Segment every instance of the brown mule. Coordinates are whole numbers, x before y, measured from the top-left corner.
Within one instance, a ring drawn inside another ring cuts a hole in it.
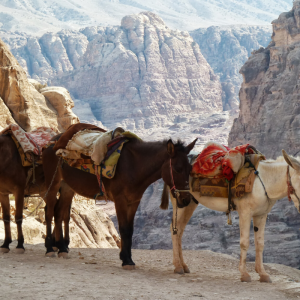
[[[12,241],[10,223],[10,206],[9,195],[13,194],[15,198],[16,211],[15,216],[15,221],[17,225],[18,239],[18,243],[16,248],[18,253],[24,253],[24,238],[22,228],[24,201],[24,195],[29,195],[38,194],[41,196],[45,195],[46,189],[45,180],[42,166],[37,166],[35,169],[36,186],[31,184],[32,180],[31,179],[26,187],[27,175],[31,167],[23,167],[18,150],[12,138],[8,135],[0,135],[0,155],[1,159],[0,170],[0,201],[2,208],[2,214],[5,230],[5,237],[3,245],[0,248],[0,252],[6,253],[10,252],[9,245]],[[62,181],[60,190],[61,194],[60,200],[64,197],[64,201],[58,201],[57,205],[58,211],[65,202],[70,202],[69,197],[73,198],[74,192]],[[65,212],[62,220],[69,225],[69,214],[67,208],[63,207]],[[68,246],[69,238],[68,226],[65,227],[65,242]]]
[[[171,140],[160,142],[144,142],[136,139],[132,139],[124,145],[114,178],[110,179],[103,178],[103,182],[109,199],[115,202],[115,204],[121,238],[121,248],[120,257],[124,269],[134,269],[135,264],[132,260],[131,250],[134,218],[137,209],[143,194],[149,185],[161,178],[172,188],[174,184],[177,189],[183,190],[188,188],[188,182],[191,165],[189,164],[187,155],[194,147],[196,140],[187,146],[180,142],[174,144]],[[43,151],[43,164],[47,188],[51,185],[48,195],[45,199],[47,206],[46,216],[47,230],[45,245],[47,249],[47,255],[53,253],[53,245],[51,237],[51,222],[55,213],[55,236],[56,244],[59,245],[59,253],[68,252],[61,235],[62,229],[61,219],[64,212],[60,211],[58,205],[55,209],[56,197],[62,179],[71,189],[80,195],[93,199],[99,192],[99,185],[96,176],[71,167],[63,162],[56,155],[52,145]],[[65,207],[70,207],[70,203],[64,203]],[[97,199],[104,199],[104,197],[97,197]]]

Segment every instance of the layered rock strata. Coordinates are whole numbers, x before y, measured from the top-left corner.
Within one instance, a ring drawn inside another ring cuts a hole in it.
[[[234,112],[238,112],[239,100],[239,91],[242,81],[242,77],[239,73],[240,69],[250,56],[252,51],[268,46],[271,39],[271,26],[237,26],[214,26],[207,28],[200,28],[190,32],[195,42],[199,44],[201,52],[214,71],[220,78],[223,93],[222,96],[223,106],[224,110],[233,110]]]
[[[277,19],[272,22],[273,27],[272,42],[267,48],[262,48],[254,52],[247,62],[246,62],[239,72],[243,75],[243,81],[240,93],[240,112],[239,117],[235,120],[229,136],[229,144],[232,146],[239,144],[248,143],[254,145],[269,157],[275,157],[281,154],[281,149],[285,149],[290,154],[295,155],[299,152],[300,146],[300,125],[299,95],[300,87],[299,83],[300,63],[300,1],[294,1],[293,8],[290,12],[282,13]]]
[[[0,40],[0,91],[1,125],[3,127],[10,123],[18,123],[25,131],[30,131],[40,126],[45,126],[50,127],[57,131],[63,131],[71,125],[80,121],[73,113],[71,109],[74,105],[72,100],[65,88],[60,88],[59,93],[56,88],[52,88],[53,92],[50,97],[46,97],[39,92],[39,88],[37,83],[30,83],[25,72],[2,40]],[[63,90],[64,96],[61,95]]]
[[[15,36],[9,40],[13,52],[33,79],[49,82],[53,85],[62,85],[67,88],[74,97],[80,100],[79,105],[89,105],[96,121],[101,121],[107,128],[121,125],[131,130],[170,126],[174,124],[178,116],[184,113],[198,113],[218,112],[222,111],[222,94],[220,82],[202,55],[198,46],[187,32],[170,30],[159,16],[149,12],[145,12],[137,15],[127,16],[122,19],[121,26],[99,27],[89,27],[79,31],[64,30],[56,34],[47,33],[40,38]]]

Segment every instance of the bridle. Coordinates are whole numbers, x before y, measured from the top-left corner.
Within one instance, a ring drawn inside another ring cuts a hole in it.
[[[300,199],[297,194],[293,186],[292,185],[291,178],[289,170],[289,164],[287,167],[287,179],[288,193],[288,197],[289,201],[293,200],[291,198],[292,193],[297,198],[299,205],[299,210],[300,208]]]
[[[176,188],[173,176],[172,166],[171,162],[172,162],[170,157],[170,172],[172,180],[172,184],[173,184],[172,188],[170,188],[171,193],[174,189],[174,192],[177,202],[178,207],[181,208],[178,202],[178,197],[180,196],[180,192],[187,193],[189,193],[190,189],[180,190]]]
[[[186,206],[179,205],[178,199],[180,196],[180,192],[189,193],[190,190],[189,189],[183,190],[178,190],[175,185],[172,168],[172,162],[170,157],[170,172],[173,186],[170,189],[171,193],[174,189],[174,192],[176,200],[176,208],[175,221],[175,225],[173,228],[173,220],[172,218],[172,223],[173,235],[176,235],[178,231],[177,226],[177,213],[178,207],[181,208],[185,207]]]

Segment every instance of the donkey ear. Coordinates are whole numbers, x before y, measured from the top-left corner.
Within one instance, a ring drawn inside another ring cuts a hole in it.
[[[285,160],[288,164],[290,166],[298,172],[300,173],[300,165],[299,161],[292,157],[287,154],[285,150],[282,150],[282,153]]]
[[[170,157],[174,157],[175,153],[175,148],[172,140],[170,138],[167,143],[167,151]]]
[[[197,137],[194,141],[187,146],[186,145],[187,154],[191,153],[190,152],[194,147],[198,138]]]

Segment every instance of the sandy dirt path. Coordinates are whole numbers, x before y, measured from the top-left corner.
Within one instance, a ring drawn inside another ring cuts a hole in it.
[[[118,257],[119,249],[70,249],[70,259],[44,257],[44,246],[40,244],[36,245],[26,245],[26,252],[22,255],[14,253],[16,242],[11,246],[12,251],[7,254],[0,254],[0,289],[1,299],[144,299],[240,299],[300,299],[300,271],[289,267],[269,263],[266,267],[274,283],[260,283],[258,275],[254,271],[254,263],[248,263],[253,282],[244,284],[239,281],[238,260],[226,255],[214,253],[209,251],[183,251],[191,271],[191,274],[179,275],[173,273],[172,256],[172,250],[133,250],[133,258],[137,266],[136,271],[126,271],[121,268],[121,263]]]

